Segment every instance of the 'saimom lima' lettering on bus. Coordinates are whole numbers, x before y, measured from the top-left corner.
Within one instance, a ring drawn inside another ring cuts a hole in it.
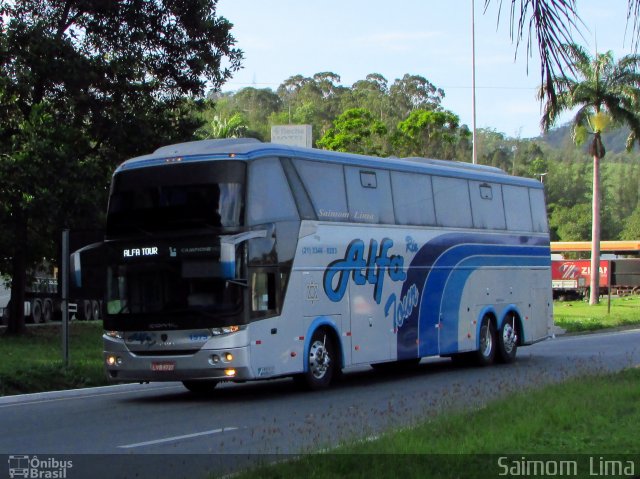
[[[413,364],[428,356],[474,358],[483,364],[514,361],[517,348],[549,337],[552,324],[550,249],[543,186],[538,181],[510,176],[496,168],[438,160],[381,158],[275,145],[248,140],[209,140],[160,148],[152,154],[127,161],[114,172],[110,195],[105,243],[107,276],[104,351],[107,374],[113,381],[180,381],[193,392],[208,392],[220,381],[240,381],[293,376],[311,389],[325,388],[343,369],[354,365]],[[75,273],[82,277],[80,262],[75,262]]]

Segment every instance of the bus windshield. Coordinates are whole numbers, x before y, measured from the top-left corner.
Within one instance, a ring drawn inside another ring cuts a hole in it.
[[[243,309],[243,288],[234,282],[225,280],[217,272],[217,264],[212,261],[192,260],[165,261],[156,259],[152,262],[138,262],[113,264],[108,267],[107,302],[107,314],[112,319],[121,318],[120,322],[124,327],[127,318],[146,319],[155,321],[164,317],[171,317],[173,322],[204,323],[210,326],[219,326],[238,323]]]
[[[218,162],[166,165],[149,169],[121,171],[114,178],[109,203],[107,222],[107,236],[138,235],[142,233],[151,233],[203,228],[237,228],[242,226],[244,209],[244,165],[225,161]]]

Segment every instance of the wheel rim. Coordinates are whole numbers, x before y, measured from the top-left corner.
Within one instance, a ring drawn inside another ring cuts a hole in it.
[[[480,347],[481,354],[485,357],[489,357],[493,349],[493,340],[490,329],[489,323],[485,322],[481,328]]]
[[[331,359],[323,341],[317,340],[311,344],[309,354],[309,369],[314,378],[319,379],[324,378],[328,371],[331,361]]]
[[[515,329],[512,324],[507,322],[503,327],[502,340],[505,352],[508,354],[512,353],[516,345],[517,337]]]

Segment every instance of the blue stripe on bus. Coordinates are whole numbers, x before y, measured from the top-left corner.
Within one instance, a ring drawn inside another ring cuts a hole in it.
[[[439,236],[423,245],[414,257],[407,271],[407,278],[402,289],[401,298],[407,294],[409,288],[414,284],[419,288],[421,300],[420,307],[413,310],[398,330],[397,343],[399,360],[439,354],[437,323],[439,317],[440,303],[443,297],[445,284],[454,266],[472,256],[507,256],[511,259],[516,256],[530,256],[542,258],[542,266],[550,266],[550,252],[548,238],[505,234],[452,233]]]
[[[440,330],[439,349],[440,354],[454,353],[459,350],[458,339],[458,318],[464,287],[471,274],[480,269],[487,267],[496,267],[513,266],[525,268],[544,267],[549,265],[549,259],[539,256],[517,256],[520,252],[512,252],[504,256],[473,256],[464,260],[451,271],[443,290],[439,312],[446,326]]]

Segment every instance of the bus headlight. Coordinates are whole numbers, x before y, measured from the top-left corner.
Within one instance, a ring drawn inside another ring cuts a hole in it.
[[[225,326],[211,329],[211,332],[213,336],[218,336],[232,333],[237,332],[244,328],[244,326],[240,326],[234,325],[232,326]]]
[[[121,331],[104,331],[104,335],[110,338],[115,339],[123,339],[124,337],[124,333]]]

